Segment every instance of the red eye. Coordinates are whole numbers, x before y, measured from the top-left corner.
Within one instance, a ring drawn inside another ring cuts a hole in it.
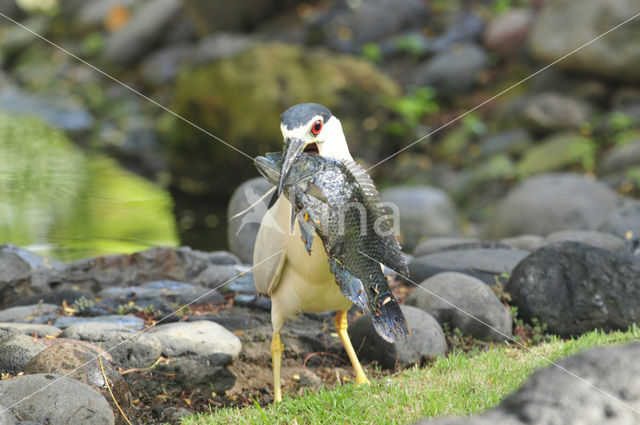
[[[311,129],[311,133],[315,135],[318,135],[322,129],[323,123],[322,125],[322,121],[318,120],[312,125]]]

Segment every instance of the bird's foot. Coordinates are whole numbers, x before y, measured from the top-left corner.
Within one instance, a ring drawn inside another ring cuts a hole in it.
[[[359,376],[357,375],[356,374],[355,382],[356,384],[361,385],[370,385],[370,382],[367,377],[364,374]]]

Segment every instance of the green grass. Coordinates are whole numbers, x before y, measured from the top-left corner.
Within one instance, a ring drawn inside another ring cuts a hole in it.
[[[257,406],[241,409],[220,409],[207,414],[185,418],[183,425],[249,424],[409,424],[424,416],[465,415],[481,412],[496,405],[505,397],[520,387],[535,369],[548,366],[549,362],[538,355],[556,360],[591,347],[622,344],[640,340],[640,330],[635,326],[628,331],[608,333],[592,332],[574,340],[564,340],[554,337],[550,342],[533,347],[533,352],[507,345],[498,345],[488,350],[468,353],[454,352],[433,362],[426,367],[415,367],[390,376],[384,376],[373,380],[370,386],[343,385],[336,388],[310,392],[306,396],[297,398],[285,398],[284,402],[266,407]]]

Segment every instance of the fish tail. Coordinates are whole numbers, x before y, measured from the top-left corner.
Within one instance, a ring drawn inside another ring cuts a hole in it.
[[[373,325],[377,333],[385,340],[389,342],[393,342],[409,335],[411,331],[399,305],[393,295],[389,294],[387,298],[381,300],[377,303],[376,310],[371,311]]]

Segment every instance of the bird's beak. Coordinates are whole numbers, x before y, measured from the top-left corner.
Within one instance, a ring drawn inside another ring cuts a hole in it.
[[[299,155],[303,150],[305,145],[305,141],[301,139],[295,138],[288,138],[285,142],[286,147],[283,160],[282,165],[280,172],[279,182],[277,188],[276,197],[279,198],[282,192],[283,187],[286,179],[292,167],[294,162]]]

